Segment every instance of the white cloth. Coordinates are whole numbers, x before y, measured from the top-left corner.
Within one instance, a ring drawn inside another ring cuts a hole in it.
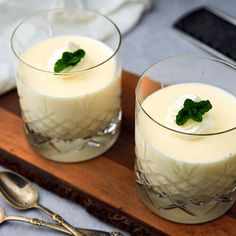
[[[17,23],[27,16],[35,12],[40,10],[60,8],[87,8],[101,13],[108,16],[110,18],[117,24],[122,34],[128,32],[139,20],[143,12],[147,11],[150,7],[150,0],[50,0],[52,1],[44,0],[0,0],[0,70],[0,95],[15,87],[15,70],[13,65],[15,60],[13,57],[10,46],[10,36]]]

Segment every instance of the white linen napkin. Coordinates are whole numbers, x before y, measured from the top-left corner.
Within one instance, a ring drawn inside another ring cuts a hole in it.
[[[117,24],[122,34],[126,33],[132,28],[133,28],[140,18],[142,14],[150,8],[150,0],[49,0],[0,0],[0,95],[15,87],[15,73],[14,62],[15,60],[11,51],[10,44],[10,37],[13,30],[19,21],[37,11],[48,9],[65,8],[86,8],[94,10],[108,16],[110,18]]]

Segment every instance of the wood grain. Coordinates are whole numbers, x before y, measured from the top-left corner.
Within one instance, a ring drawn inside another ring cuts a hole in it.
[[[112,224],[131,233],[133,235],[153,235],[157,236],[161,235],[184,236],[232,236],[236,235],[235,207],[227,214],[215,221],[206,224],[192,225],[177,224],[165,220],[159,217],[144,207],[137,196],[133,171],[134,161],[134,137],[133,133],[134,123],[134,90],[137,83],[137,76],[126,72],[123,75],[123,103],[122,101],[123,115],[122,132],[116,144],[107,152],[100,157],[86,162],[71,164],[58,163],[50,161],[39,156],[32,150],[26,140],[22,127],[22,121],[19,115],[19,107],[16,92],[14,91],[0,98],[0,163],[11,169],[24,175],[49,190],[83,205],[88,211],[102,220]]]

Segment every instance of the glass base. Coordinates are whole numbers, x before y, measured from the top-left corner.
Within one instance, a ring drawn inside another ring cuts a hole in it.
[[[117,118],[113,121],[104,129],[100,131],[95,135],[86,139],[79,138],[71,140],[62,140],[55,138],[45,137],[40,134],[33,131],[24,123],[24,129],[28,140],[33,149],[39,154],[44,157],[51,160],[59,162],[64,162],[68,163],[85,161],[96,157],[100,155],[106,151],[115,143],[118,138],[120,130],[121,116],[121,112]]]
[[[229,198],[224,201],[218,201],[215,199],[203,204],[194,204],[189,201],[183,202],[185,201],[175,201],[173,198],[163,197],[159,194],[151,189],[146,187],[140,183],[136,183],[137,189],[138,194],[142,201],[145,205],[147,207],[153,212],[158,215],[168,220],[173,221],[178,223],[191,224],[195,224],[208,222],[218,218],[227,212],[235,202],[234,198]]]

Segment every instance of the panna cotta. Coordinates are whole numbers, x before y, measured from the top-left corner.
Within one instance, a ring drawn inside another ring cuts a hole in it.
[[[168,86],[154,92],[145,98],[141,104],[137,104],[136,109],[135,141],[136,145],[136,173],[139,193],[149,207],[160,215],[168,219],[179,222],[192,223],[197,223],[209,221],[217,217],[225,212],[225,207],[217,202],[224,199],[231,207],[232,203],[230,194],[233,190],[235,186],[236,174],[236,130],[234,129],[236,122],[236,98],[232,95],[224,90],[214,86],[202,83],[183,83]],[[212,106],[212,108],[202,116],[202,122],[198,122],[191,119],[181,126],[176,124],[176,117],[178,113],[183,107],[186,99],[197,101],[209,100]]]
[[[119,61],[114,55],[114,51],[102,42],[89,37],[81,36],[58,36],[41,41],[29,48],[21,55],[21,60],[25,63],[20,63],[18,71],[17,87],[24,121],[27,127],[27,132],[32,132],[41,139],[49,140],[49,147],[51,141],[55,143],[50,146],[59,152],[66,154],[59,157],[52,149],[48,155],[53,160],[65,161],[67,151],[80,143],[79,149],[86,145],[82,140],[90,140],[94,138],[94,145],[100,145],[99,141],[95,140],[98,133],[104,136],[108,133],[103,133],[106,128],[109,128],[111,123],[116,122],[119,127],[120,117],[121,72]],[[58,73],[53,71],[55,64],[62,56],[64,52],[72,53],[80,49],[84,49],[85,55],[78,64],[66,68]],[[76,153],[77,159],[74,157],[69,161],[74,161],[78,159],[80,154]],[[81,157],[81,161],[90,155],[86,153],[85,157]]]

